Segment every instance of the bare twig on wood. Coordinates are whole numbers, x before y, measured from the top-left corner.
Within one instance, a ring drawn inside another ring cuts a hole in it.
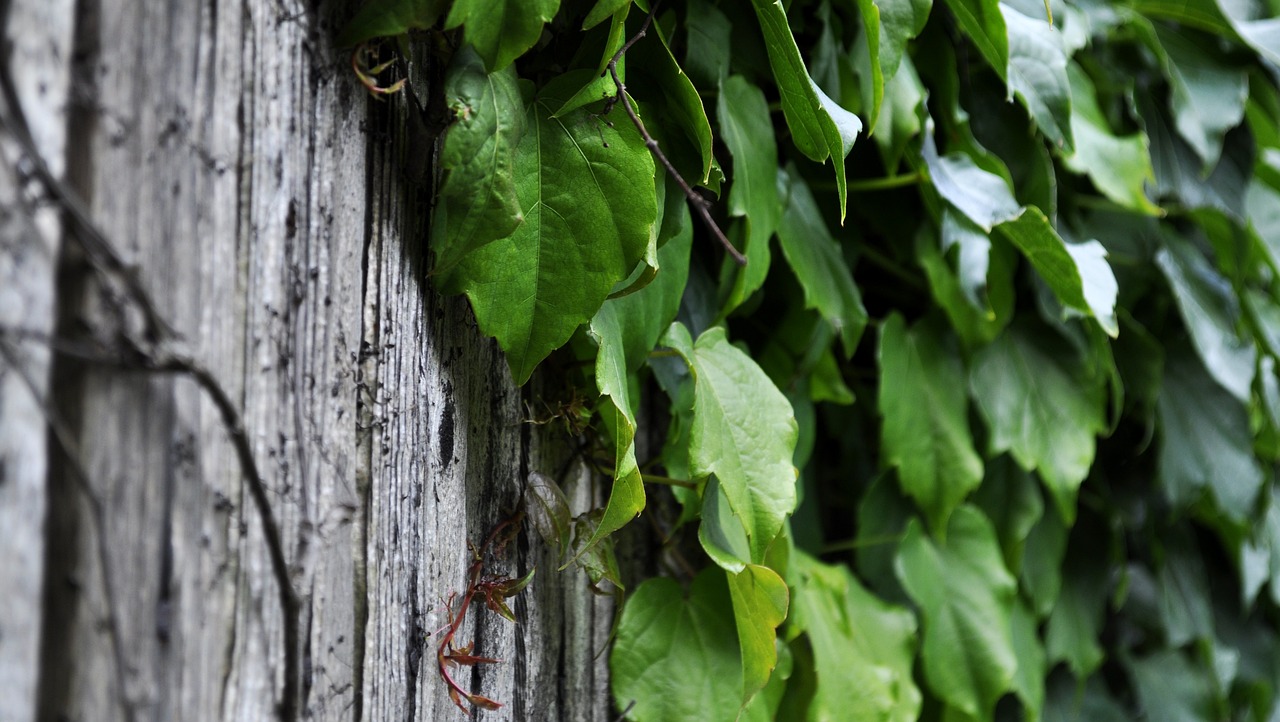
[[[0,120],[0,130],[5,130],[20,144],[23,154],[22,164],[64,213],[75,238],[100,277],[123,288],[134,311],[141,314],[143,327],[140,333],[131,333],[126,327],[119,335],[119,341],[128,352],[132,368],[158,372],[180,373],[192,378],[214,403],[234,449],[260,521],[278,591],[283,619],[284,681],[278,715],[285,722],[296,722],[298,710],[300,603],[291,582],[281,536],[264,479],[257,465],[240,413],[213,373],[180,348],[180,339],[159,313],[149,295],[123,261],[113,245],[93,221],[88,211],[72,189],[53,175],[34,143],[11,76],[11,65],[0,61],[0,88],[8,111]],[[12,55],[7,45],[0,48],[0,59]]]
[[[712,217],[707,199],[695,191],[677,170],[660,148],[658,143],[647,130],[633,106],[617,70],[617,64],[624,54],[647,33],[661,0],[656,0],[651,6],[650,10],[638,32],[627,41],[612,57],[606,67],[616,87],[617,95],[609,104],[620,101],[628,116],[641,135],[647,148],[657,158],[680,187],[690,202],[699,213],[708,229],[740,267],[747,263],[747,259],[729,240]]]

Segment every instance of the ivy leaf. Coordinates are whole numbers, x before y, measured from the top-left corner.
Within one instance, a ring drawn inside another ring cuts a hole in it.
[[[1146,718],[1168,722],[1195,722],[1218,717],[1214,703],[1213,681],[1202,667],[1189,663],[1183,653],[1176,649],[1165,649],[1139,659],[1125,661]]]
[[[1205,208],[1218,209],[1238,220],[1244,218],[1243,203],[1254,150],[1247,129],[1238,128],[1228,133],[1223,141],[1223,151],[1217,163],[1206,176],[1203,162],[1187,142],[1171,128],[1166,113],[1158,108],[1150,95],[1144,93],[1135,100],[1148,137],[1158,197],[1172,196],[1188,209]]]
[[[695,379],[695,396],[689,446],[692,477],[702,479],[714,473],[730,509],[748,538],[750,557],[734,561],[718,560],[729,572],[739,573],[747,563],[763,563],[767,551],[796,505],[796,471],[791,462],[799,431],[789,402],[750,357],[729,343],[722,327],[708,329],[693,344],[686,328],[677,322],[667,333],[662,343],[675,349],[687,362]]]
[[[910,722],[919,718],[923,698],[913,679],[917,628],[915,616],[904,608],[888,604],[865,589],[845,567],[824,564],[797,550],[791,558],[790,578],[795,589],[787,634],[793,638],[805,634],[813,651],[813,669],[817,685],[809,705],[807,720],[841,719]]]
[[[1249,518],[1264,479],[1263,472],[1252,452],[1250,427],[1247,413],[1241,402],[1218,386],[1195,358],[1184,352],[1170,352],[1166,360],[1165,372],[1157,407],[1162,440],[1159,457],[1159,477],[1170,500],[1179,505],[1194,504],[1207,492],[1211,492],[1224,516],[1238,525]]]
[[[969,37],[990,66],[1002,80],[1006,79],[1009,62],[1009,39],[1004,17],[998,0],[947,0],[947,4],[961,29]]]
[[[1145,185],[1155,180],[1145,137],[1137,133],[1122,137],[1115,136],[1097,103],[1094,85],[1086,73],[1073,61],[1068,68],[1072,97],[1071,127],[1075,142],[1075,153],[1064,159],[1065,165],[1075,173],[1088,175],[1100,192],[1108,198],[1127,208],[1150,215],[1162,215],[1162,210],[1146,197]]]
[[[831,157],[835,170],[838,197],[842,223],[845,217],[847,188],[844,160],[852,148],[857,135],[862,129],[861,121],[824,94],[810,77],[790,29],[782,3],[771,0],[752,0],[764,36],[771,67],[780,93],[783,112],[797,148],[812,160],[820,162]]]
[[[867,322],[867,314],[857,287],[839,246],[832,236],[808,186],[798,175],[784,173],[783,178],[787,183],[787,205],[777,232],[782,250],[804,291],[806,307],[816,309],[840,337],[846,358],[852,357]]]
[[[1007,569],[1023,569],[1023,554],[1028,537],[1044,513],[1044,503],[1037,483],[1033,477],[1017,465],[1009,455],[1000,455],[987,464],[985,478],[972,500],[993,523],[997,531]]]
[[[943,346],[937,324],[926,323],[908,330],[901,316],[894,312],[885,322],[881,331],[879,351],[880,384],[879,409],[884,421],[882,436],[885,464],[898,469],[900,484],[924,512],[932,528],[942,534],[952,510],[982,481],[983,463],[974,449],[968,422],[963,370],[957,358]]]
[[[1001,224],[997,230],[1022,252],[1063,305],[1084,315],[1093,317],[1107,334],[1113,338],[1118,335],[1119,329],[1115,313],[1118,286],[1113,273],[1106,259],[1106,249],[1096,240],[1075,244],[1065,243],[1042,212],[1036,207],[1029,206],[1014,220]]]
[[[1058,148],[1069,155],[1073,151],[1074,145],[1070,120],[1071,112],[1071,90],[1067,75],[1067,56],[1060,33],[1052,26],[1042,20],[1029,17],[1006,5],[999,4],[1008,31],[1008,100],[1016,95],[1021,99],[1042,132]]]
[[[1249,92],[1247,72],[1242,68],[1234,66],[1225,59],[1214,39],[1186,28],[1162,24],[1152,24],[1150,32],[1154,33],[1155,43],[1148,43],[1159,56],[1171,89],[1170,102],[1177,130],[1201,160],[1203,170],[1211,169],[1218,161],[1226,133],[1242,121]]]
[[[557,118],[550,117],[571,90],[581,85],[582,73],[569,73],[552,82],[526,109],[526,132],[516,150],[515,182],[524,220],[511,236],[476,249],[461,261],[446,290],[466,292],[482,331],[497,338],[517,383],[524,384],[540,360],[567,341],[577,327],[593,317],[617,282],[626,277],[644,253],[657,213],[653,158],[631,125],[604,126],[583,110]]]
[[[1077,678],[1085,679],[1102,664],[1105,654],[1098,640],[1103,624],[1110,577],[1109,559],[1105,540],[1091,534],[1077,534],[1070,545],[1062,566],[1062,590],[1049,617],[1045,633],[1045,643],[1050,663],[1065,661]]]
[[[446,19],[444,29],[448,31],[463,25],[464,40],[475,47],[490,72],[496,72],[504,69],[533,46],[542,34],[543,26],[554,17],[560,5],[560,0],[455,0]]]
[[[1212,377],[1242,403],[1249,403],[1255,373],[1256,347],[1252,342],[1241,337],[1235,330],[1240,313],[1238,301],[1227,280],[1215,271],[1202,254],[1181,237],[1168,233],[1165,237],[1165,247],[1158,252],[1155,260],[1169,284],[1181,315],[1197,351]]]
[[[762,91],[741,76],[735,75],[721,81],[717,110],[722,139],[733,158],[732,183],[729,190],[728,204],[730,215],[743,218],[746,230],[744,251],[749,261],[744,268],[731,267],[736,276],[723,312],[728,314],[763,285],[770,266],[770,240],[782,215],[782,201],[779,191],[777,147],[767,102]]]
[[[376,38],[400,36],[412,30],[427,29],[434,25],[447,4],[446,0],[375,0],[364,4],[336,38],[334,47],[343,48],[352,47]]]
[[[486,73],[480,58],[469,45],[458,52],[445,78],[445,98],[456,119],[444,133],[439,160],[443,178],[432,220],[431,246],[435,256],[434,272],[443,282],[464,256],[486,244],[509,236],[523,220],[514,178],[516,149],[525,130],[524,106],[513,67],[491,74]]]
[[[997,225],[1017,218],[1022,209],[1015,199],[1006,179],[980,167],[968,153],[955,152],[939,157],[932,136],[933,128],[929,122],[921,152],[928,169],[930,180],[940,196],[952,206],[986,232],[992,231]]]
[[[789,592],[786,584],[778,574],[768,567],[750,564],[741,572],[727,576],[743,663],[743,685],[742,704],[746,704],[757,692],[764,688],[777,663],[776,630],[787,616],[789,601]]]
[[[1096,435],[1106,429],[1103,390],[1097,380],[1089,379],[1079,363],[1071,363],[1072,354],[1058,347],[1046,333],[1035,333],[1023,325],[1014,326],[976,354],[970,374],[970,385],[979,410],[990,430],[992,451],[1009,451],[1025,470],[1038,470],[1055,501],[1062,518],[1071,524],[1075,517],[1076,495],[1094,460]]]
[[[1016,599],[1012,609],[1011,624],[1012,642],[1017,661],[1017,668],[1012,685],[1014,690],[1026,711],[1026,719],[1033,720],[1040,719],[1045,700],[1045,680],[1048,670],[1045,651],[1039,640],[1036,617],[1021,599]]]
[[[973,718],[990,719],[997,699],[1012,688],[1018,664],[1011,626],[1016,583],[1003,565],[999,545],[990,522],[973,506],[960,506],[951,517],[944,544],[934,544],[914,519],[908,526],[896,564],[897,573],[911,598],[919,605],[924,624],[922,655],[925,677],[936,696]]]
[[[867,129],[869,135],[874,133],[879,117],[886,84],[895,77],[908,41],[921,33],[932,7],[932,0],[858,0],[858,6],[866,34],[872,81],[871,106],[866,114],[871,121]]]
[[[726,611],[733,605],[723,571],[708,567],[693,580],[686,599],[678,582],[662,576],[643,582],[627,600],[618,623],[616,640],[610,656],[611,688],[618,709],[630,708],[629,719],[641,722],[705,718],[710,710],[721,710],[731,719],[742,704],[742,660],[733,619]]]

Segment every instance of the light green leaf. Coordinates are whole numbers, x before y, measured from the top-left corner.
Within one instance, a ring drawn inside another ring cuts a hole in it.
[[[507,357],[515,382],[524,384],[540,360],[567,341],[576,328],[593,317],[617,282],[626,277],[644,253],[657,213],[653,159],[630,123],[607,127],[582,110],[554,120],[550,116],[572,88],[581,86],[581,73],[562,76],[542,91],[527,108],[526,131],[516,151],[515,182],[524,220],[511,236],[476,249],[461,261],[446,290],[466,292],[482,331],[497,338]]]
[[[763,285],[770,266],[770,241],[782,215],[782,200],[779,190],[777,147],[767,102],[762,91],[741,76],[733,75],[721,82],[717,110],[722,139],[734,159],[728,200],[730,215],[742,218],[746,229],[744,250],[748,260],[746,267],[738,268],[735,263],[731,270],[737,274],[723,310],[727,315]]]
[[[997,699],[1012,688],[1018,665],[1011,620],[1016,590],[1015,581],[1003,565],[999,546],[991,523],[973,506],[960,506],[951,517],[944,545],[931,541],[916,520],[909,524],[895,568],[909,595],[918,604],[925,623],[922,655],[925,677],[936,696],[973,718],[990,719]]]
[[[867,314],[857,287],[839,246],[832,236],[808,186],[797,174],[790,174],[788,178],[786,209],[777,231],[782,250],[804,291],[806,308],[815,308],[831,326],[841,339],[846,358],[852,357],[867,322]]]
[[[1156,263],[1168,281],[1182,318],[1197,351],[1212,377],[1241,402],[1247,403],[1251,397],[1251,389],[1255,373],[1256,349],[1254,343],[1236,332],[1236,325],[1240,314],[1239,301],[1229,284],[1188,241],[1171,233],[1165,233],[1165,247],[1156,254]]]
[[[1077,244],[1066,244],[1038,208],[1026,206],[1018,217],[999,226],[998,231],[1022,252],[1063,305],[1080,313],[1094,318],[1108,335],[1115,337],[1118,333],[1118,322],[1114,313],[1118,288],[1113,272],[1105,259],[1106,249],[1095,240]]]
[[[768,567],[752,564],[739,573],[727,575],[743,663],[743,705],[766,685],[777,663],[776,630],[787,616],[789,601],[789,592],[786,584],[778,574]]]
[[[687,361],[695,380],[695,395],[690,442],[691,475],[699,479],[715,474],[728,505],[745,532],[749,542],[750,557],[738,560],[742,563],[762,563],[767,551],[796,505],[796,472],[791,461],[799,431],[789,402],[750,357],[729,343],[722,327],[707,330],[692,344],[687,329],[674,323],[662,342],[676,350]]]
[[[1071,113],[1071,92],[1066,69],[1068,58],[1059,32],[1045,21],[1029,17],[1002,3],[1000,7],[1008,33],[1008,98],[1018,95],[1041,131],[1058,149],[1067,154],[1073,152],[1074,144],[1070,119]]]
[[[845,217],[847,188],[844,161],[862,128],[860,120],[826,96],[810,77],[791,31],[781,2],[774,0],[752,0],[765,40],[770,63],[780,93],[783,112],[797,148],[811,159],[820,162],[831,157],[835,170],[838,196],[842,223]]]
[[[1066,352],[1045,333],[1037,333],[1024,326],[1014,326],[975,356],[969,380],[977,406],[990,431],[990,442],[993,452],[1009,451],[1025,470],[1038,470],[1063,519],[1070,523],[1075,519],[1076,492],[1088,473],[1095,456],[1095,436],[1106,428],[1103,392],[1099,379],[1091,379],[1070,351]]]
[[[961,29],[969,37],[990,66],[1002,80],[1006,79],[1009,62],[1009,40],[1004,18],[998,0],[947,0],[947,4]]]
[[[1016,673],[1013,680],[1013,688],[1025,710],[1025,720],[1039,720],[1045,701],[1045,680],[1048,670],[1045,651],[1039,640],[1036,617],[1019,598],[1013,606],[1011,621],[1012,641],[1018,663]]]
[[[885,465],[898,468],[901,487],[925,513],[933,529],[941,534],[953,509],[981,482],[983,471],[982,462],[974,449],[969,428],[962,367],[957,357],[942,344],[943,333],[936,324],[925,323],[908,331],[901,316],[894,312],[884,323],[881,330],[878,361],[881,374],[879,398],[879,410],[884,419],[882,438]]]
[[[336,38],[334,45],[338,48],[348,48],[376,38],[400,36],[412,30],[428,29],[434,25],[447,4],[446,0],[373,0],[364,4]]]
[[[1218,0],[1218,4],[1232,26],[1247,43],[1256,51],[1274,64],[1280,64],[1280,17],[1276,17],[1276,8],[1272,4],[1270,14],[1264,10],[1257,14],[1255,4],[1238,0]]]
[[[542,33],[543,26],[554,17],[560,5],[560,0],[455,0],[445,22],[445,29],[450,30],[463,25],[464,40],[474,46],[490,72],[502,71],[537,42]]]
[[[1217,718],[1213,682],[1208,672],[1199,665],[1192,665],[1180,650],[1165,649],[1140,659],[1126,661],[1145,719],[1167,722],[1199,722]]]
[[[922,149],[922,156],[926,163],[931,181],[941,197],[988,233],[1000,224],[1017,218],[1022,209],[1015,199],[1008,182],[1000,176],[980,168],[968,154],[960,152],[949,153],[943,157],[938,157],[932,137],[932,124],[929,124]]]
[[[897,172],[909,141],[920,133],[922,125],[917,110],[925,100],[925,90],[910,56],[904,56],[899,66],[899,72],[885,83],[884,99],[875,124],[876,131],[872,136],[879,147],[886,168],[893,174]]]
[[[1263,472],[1253,454],[1248,417],[1243,405],[1213,381],[1195,357],[1172,350],[1166,360],[1165,373],[1157,408],[1162,440],[1159,458],[1159,477],[1170,500],[1179,505],[1193,505],[1207,492],[1211,492],[1223,514],[1236,524],[1242,524],[1251,514],[1264,479]]]
[[[624,8],[630,5],[632,0],[598,0],[584,20],[582,27],[583,30],[590,29],[604,20],[614,15]]]
[[[1164,212],[1146,197],[1145,185],[1155,180],[1145,137],[1139,133],[1121,137],[1113,135],[1106,119],[1097,104],[1094,85],[1086,73],[1073,61],[1068,69],[1071,86],[1073,110],[1071,117],[1071,127],[1075,142],[1075,153],[1065,158],[1064,162],[1069,169],[1078,174],[1087,174],[1101,193],[1122,206],[1150,215],[1160,215]]]
[[[431,247],[435,255],[434,273],[443,281],[465,255],[491,242],[509,236],[523,220],[515,183],[515,154],[526,125],[524,107],[513,68],[487,75],[479,56],[468,46],[458,52],[445,77],[445,98],[456,119],[445,132],[439,158],[443,178],[432,220]]]
[[[732,617],[727,612],[732,603],[723,572],[710,567],[698,575],[691,584],[687,599],[676,581],[662,577],[647,580],[634,591],[623,608],[610,658],[611,686],[616,708],[625,709],[635,702],[627,718],[639,722],[665,722],[669,720],[705,719],[709,711],[721,711],[728,720],[741,705],[743,677],[741,655]]]
[[[816,687],[808,709],[807,720],[831,720],[911,722],[919,717],[923,698],[913,679],[917,632],[915,616],[906,609],[886,603],[866,590],[845,567],[823,564],[800,551],[792,553],[790,577],[794,588],[792,613],[787,626],[789,638],[807,635],[812,651]]]

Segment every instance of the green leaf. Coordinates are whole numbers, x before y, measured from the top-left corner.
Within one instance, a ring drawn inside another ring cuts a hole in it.
[[[376,38],[400,36],[412,30],[428,29],[434,25],[447,4],[445,0],[372,0],[364,4],[336,38],[334,45],[338,48],[348,48]]]
[[[1146,197],[1145,186],[1155,180],[1145,137],[1139,133],[1121,137],[1115,136],[1097,103],[1094,84],[1077,63],[1072,62],[1068,69],[1071,86],[1073,110],[1071,117],[1071,127],[1075,142],[1075,153],[1064,159],[1065,165],[1075,173],[1088,175],[1100,192],[1108,198],[1127,208],[1150,215],[1162,215],[1162,210]]]
[[[1066,244],[1040,210],[1034,207],[1026,207],[1018,217],[999,226],[997,231],[1022,252],[1063,305],[1081,314],[1093,317],[1108,335],[1115,337],[1119,331],[1115,311],[1118,288],[1113,272],[1106,260],[1106,249],[1096,239],[1077,244]]]
[[[583,30],[590,29],[604,20],[614,15],[626,7],[630,6],[632,0],[598,0],[584,20],[582,27]]]
[[[551,115],[571,88],[579,87],[583,74],[574,73],[561,77],[542,91],[526,110],[526,131],[516,151],[515,182],[524,220],[511,236],[476,249],[461,261],[446,290],[467,293],[482,331],[497,338],[517,383],[524,384],[540,360],[567,341],[576,328],[593,317],[617,282],[626,277],[644,252],[657,214],[653,159],[636,131],[628,124],[604,125],[582,110],[554,120]]]
[[[961,29],[972,41],[986,61],[1002,80],[1006,79],[1009,62],[1009,40],[1004,17],[998,0],[947,0],[947,4]]]
[[[975,450],[969,428],[962,367],[957,357],[945,348],[938,325],[927,323],[908,330],[901,316],[894,312],[884,323],[881,330],[878,361],[881,375],[879,409],[884,421],[882,440],[885,465],[898,468],[901,487],[925,513],[932,528],[941,534],[953,509],[981,482],[983,471],[982,462]]]
[[[1206,670],[1198,665],[1192,665],[1181,652],[1175,649],[1165,649],[1139,659],[1125,660],[1146,719],[1168,722],[1197,722],[1217,718],[1214,702],[1213,683]]]
[[[1203,162],[1191,147],[1170,126],[1166,114],[1156,106],[1152,96],[1144,94],[1137,98],[1138,110],[1148,136],[1156,184],[1157,197],[1173,196],[1187,209],[1212,208],[1220,210],[1237,220],[1242,219],[1247,179],[1253,163],[1253,147],[1247,129],[1235,128],[1224,138],[1222,155],[1210,172],[1206,173]]]
[[[1020,599],[1013,606],[1011,619],[1012,641],[1018,663],[1012,686],[1025,710],[1025,719],[1038,720],[1044,707],[1045,699],[1045,680],[1048,670],[1045,651],[1039,640],[1036,617]]]
[[[1158,41],[1157,51],[1171,86],[1170,102],[1177,130],[1201,159],[1203,169],[1208,170],[1217,163],[1225,134],[1243,120],[1248,91],[1248,72],[1226,60],[1215,39],[1179,26],[1153,24],[1154,34]]]
[[[846,358],[852,357],[867,322],[867,314],[857,287],[839,246],[832,236],[808,186],[797,174],[788,174],[786,210],[778,227],[778,237],[783,252],[804,291],[806,307],[816,309],[840,337]]]
[[[1078,678],[1085,679],[1101,665],[1105,655],[1098,639],[1103,627],[1106,602],[1110,588],[1110,556],[1107,552],[1105,540],[1094,533],[1078,534],[1069,548],[1062,566],[1062,590],[1050,615],[1045,633],[1045,644],[1050,664],[1065,661]]]
[[[770,266],[770,240],[782,216],[783,203],[779,190],[777,147],[767,102],[762,91],[741,76],[735,75],[721,81],[717,110],[721,137],[734,159],[728,200],[729,214],[744,218],[746,266],[731,268],[737,274],[723,313],[729,313],[763,285]]]
[[[924,103],[925,89],[909,56],[905,56],[899,66],[899,72],[886,82],[883,101],[875,125],[876,131],[872,136],[879,147],[886,168],[892,174],[896,174],[909,141],[919,135],[922,125],[917,110]]]
[[[798,550],[792,557],[791,579],[795,590],[787,630],[791,639],[806,634],[812,649],[816,687],[806,715],[808,720],[875,720],[887,722],[911,722],[919,717],[923,698],[912,677],[916,648],[916,619],[908,610],[886,603],[867,591],[845,567],[823,564]]]
[[[866,114],[871,121],[867,129],[869,135],[874,133],[880,113],[886,84],[895,77],[908,41],[918,35],[924,27],[932,7],[932,0],[858,0],[858,6],[866,34],[872,80],[872,103]]]
[[[787,616],[789,601],[789,592],[786,584],[778,574],[768,567],[752,564],[739,573],[727,575],[743,664],[743,705],[766,685],[777,663],[775,640],[777,628]]]
[[[1172,350],[1166,360],[1165,375],[1158,402],[1158,415],[1162,439],[1159,458],[1159,477],[1170,500],[1179,505],[1195,504],[1207,492],[1211,492],[1219,508],[1230,521],[1240,524],[1250,517],[1263,480],[1263,472],[1253,454],[1247,413],[1239,401],[1216,384],[1196,359],[1185,351]]]
[[[435,255],[434,273],[443,281],[467,254],[489,243],[509,236],[523,220],[517,196],[514,173],[516,149],[524,133],[526,121],[524,107],[513,68],[487,75],[479,56],[468,46],[458,52],[445,77],[445,99],[456,118],[444,134],[438,161],[443,177],[432,221],[431,247]]]
[[[1194,640],[1212,640],[1214,633],[1209,581],[1200,552],[1186,534],[1179,533],[1168,536],[1164,559],[1157,576],[1161,618],[1166,632],[1168,644],[1172,647],[1180,647]]]
[[[1094,461],[1096,435],[1106,428],[1103,392],[1099,379],[1090,379],[1078,361],[1045,333],[1038,333],[1025,326],[1017,324],[976,354],[970,374],[970,384],[977,406],[990,431],[990,442],[993,452],[1009,451],[1025,470],[1038,470],[1063,519],[1070,523],[1075,519],[1076,494]]]
[[[647,124],[651,133],[660,140],[668,158],[691,184],[710,184],[713,161],[713,139],[712,129],[699,93],[672,55],[662,32],[650,31],[647,36],[627,50],[629,74],[625,82],[630,92],[643,99],[647,112]]]
[[[767,551],[796,505],[796,472],[791,461],[799,431],[790,404],[752,359],[729,343],[722,327],[707,330],[692,344],[687,329],[674,323],[662,342],[676,350],[687,361],[695,380],[695,396],[690,440],[691,474],[696,479],[715,474],[728,505],[748,537],[750,557],[738,559],[736,564],[720,562],[729,571],[738,573],[746,563],[763,563]]]
[[[1272,4],[1269,15],[1265,10],[1257,16],[1252,12],[1254,4],[1232,0],[1218,0],[1218,4],[1232,26],[1249,45],[1273,64],[1280,64],[1280,17],[1276,17],[1277,9]]]
[[[1216,381],[1244,404],[1249,401],[1255,372],[1256,348],[1251,340],[1241,337],[1235,330],[1240,313],[1239,302],[1229,284],[1189,242],[1171,233],[1165,233],[1165,247],[1156,254],[1156,263],[1168,282],[1184,323],[1206,368]]]
[[[687,3],[687,30],[686,53],[684,67],[696,85],[708,87],[718,86],[728,72],[730,55],[732,26],[728,18],[713,3]]]
[[[897,572],[911,598],[918,604],[925,623],[922,655],[925,678],[933,692],[942,700],[973,718],[990,719],[997,699],[1012,688],[1018,663],[1012,632],[1012,620],[1016,583],[1002,563],[1000,548],[990,522],[973,506],[960,506],[951,517],[944,544],[936,544],[927,537],[918,521],[910,522],[897,559]]]
[[[1023,569],[1023,555],[1028,536],[1044,514],[1044,504],[1038,484],[1030,474],[1023,470],[1007,455],[1000,455],[987,464],[985,478],[972,500],[994,524],[1000,540],[1006,567],[1010,569]]]
[[[676,581],[660,577],[644,581],[624,604],[610,660],[611,686],[616,707],[625,710],[634,702],[627,718],[641,722],[662,722],[668,720],[704,719],[710,711],[718,711],[731,720],[742,702],[742,661],[732,616],[727,613],[732,603],[723,572],[712,567],[699,574],[690,585],[687,599]]]
[[[542,33],[543,26],[554,17],[560,5],[560,0],[455,0],[445,22],[445,31],[462,26],[465,41],[473,45],[491,73],[503,70],[537,42]]]
[[[999,5],[1008,31],[1008,98],[1018,95],[1041,131],[1062,152],[1070,154],[1074,147],[1071,123],[1071,90],[1067,75],[1067,56],[1060,33],[1051,25],[1041,20],[1028,17],[1004,4]]]
[[[1014,198],[1008,182],[1004,178],[978,166],[970,155],[956,151],[939,158],[932,137],[932,128],[930,123],[922,149],[922,156],[926,163],[932,184],[942,198],[985,231],[990,232],[998,225],[1017,218],[1022,209]]]
[[[790,29],[782,3],[771,0],[752,0],[765,39],[768,55],[781,98],[783,113],[797,148],[812,160],[821,162],[828,158],[832,159],[836,175],[837,191],[842,223],[845,217],[847,188],[844,160],[852,148],[856,137],[862,128],[861,121],[824,94],[810,77]]]
[[[1062,566],[1068,539],[1068,529],[1060,515],[1051,513],[1043,515],[1029,533],[1025,545],[1025,552],[1018,573],[1023,595],[1029,610],[1038,620],[1048,616],[1060,595],[1063,583]]]

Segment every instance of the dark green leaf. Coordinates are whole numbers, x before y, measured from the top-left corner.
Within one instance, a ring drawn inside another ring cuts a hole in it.
[[[721,82],[717,109],[721,136],[734,160],[729,196],[729,211],[731,215],[744,218],[745,232],[745,254],[749,260],[744,268],[733,267],[736,277],[724,309],[726,313],[737,307],[763,284],[770,265],[770,241],[781,217],[783,204],[779,188],[777,149],[768,106],[762,91],[742,77],[734,75]]]
[[[970,39],[990,66],[1002,80],[1006,78],[1009,62],[1009,40],[1004,18],[998,0],[947,0],[947,5],[954,15],[959,26]]]
[[[476,48],[491,73],[502,70],[536,43],[542,33],[543,26],[553,18],[560,4],[560,0],[455,0],[445,22],[445,29],[449,30],[462,26],[465,40]]]
[[[1213,682],[1202,667],[1192,665],[1180,650],[1166,649],[1142,658],[1126,662],[1146,718],[1163,722],[1198,722],[1217,718],[1213,701]]]
[[[434,25],[447,4],[447,0],[373,0],[364,4],[336,38],[334,45],[339,48],[348,48],[376,38],[400,36],[412,30],[428,29]]]

